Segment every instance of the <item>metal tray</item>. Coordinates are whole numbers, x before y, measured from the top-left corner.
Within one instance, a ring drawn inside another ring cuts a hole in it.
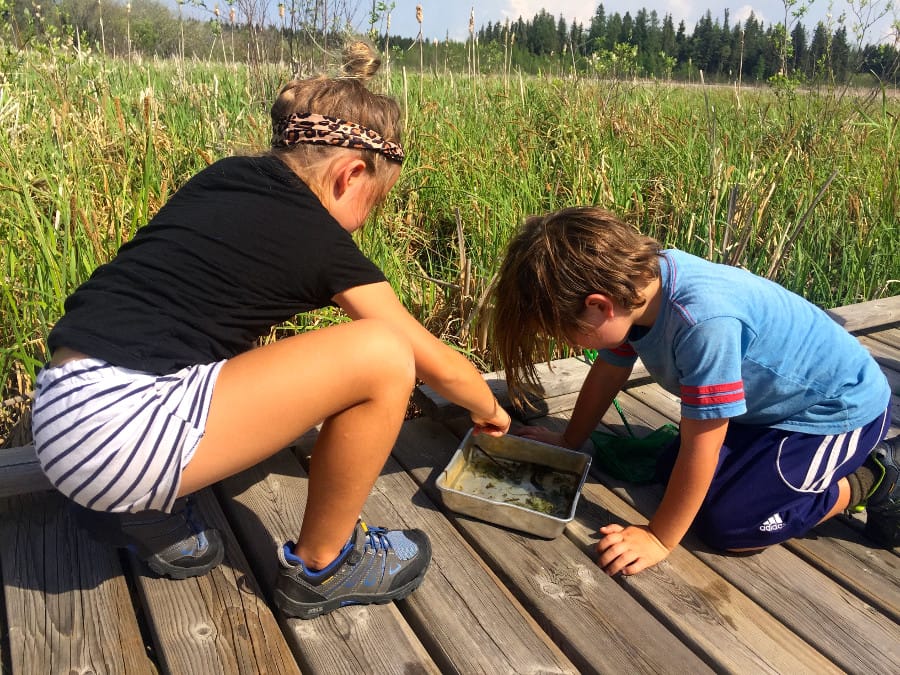
[[[574,518],[576,506],[591,463],[590,455],[511,435],[496,437],[480,434],[475,436],[471,429],[456,450],[449,463],[437,479],[436,484],[446,508],[461,514],[549,539],[559,536]],[[518,505],[497,501],[451,487],[458,482],[458,477],[470,460],[476,444],[486,452],[500,459],[537,464],[558,471],[572,473],[579,477],[574,496],[564,518],[553,516]]]

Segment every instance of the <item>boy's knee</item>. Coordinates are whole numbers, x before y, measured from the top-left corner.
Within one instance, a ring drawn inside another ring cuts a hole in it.
[[[714,549],[727,552],[744,551],[750,549],[762,549],[780,543],[803,533],[779,517],[773,516],[763,523],[755,522],[736,522],[734,518],[718,518],[714,515],[705,514],[695,520],[696,532],[705,544]]]

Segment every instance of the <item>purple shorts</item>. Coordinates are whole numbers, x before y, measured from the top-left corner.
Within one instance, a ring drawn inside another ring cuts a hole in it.
[[[723,550],[764,547],[806,534],[830,512],[838,498],[838,481],[861,466],[872,450],[884,437],[890,426],[890,413],[888,409],[871,422],[860,428],[847,433],[824,436],[730,423],[711,486],[694,522],[693,529],[710,547]],[[661,455],[657,469],[657,477],[666,484],[674,466],[680,440],[680,436]]]

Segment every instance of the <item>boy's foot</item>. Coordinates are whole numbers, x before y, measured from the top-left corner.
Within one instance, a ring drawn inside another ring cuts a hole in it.
[[[94,511],[70,501],[70,508],[78,524],[82,527],[96,540],[116,547],[130,550],[156,573],[175,579],[183,579],[205,574],[222,562],[224,555],[224,545],[219,531],[206,526],[197,510],[192,498],[184,497],[177,500],[171,513],[153,510],[136,513],[114,513]]]
[[[900,545],[900,488],[898,488],[898,477],[900,477],[900,435],[891,439],[880,442],[872,452],[870,456],[884,471],[869,496],[866,503],[867,519],[865,533],[868,537],[885,547],[892,548]]]
[[[420,530],[390,530],[366,526],[364,522],[359,521],[350,540],[336,560],[323,570],[315,572],[308,570],[300,559],[293,554],[293,542],[288,542],[278,550],[280,569],[274,594],[275,602],[286,615],[303,619],[310,619],[330,612],[342,606],[357,604],[381,604],[406,597],[421,584],[431,558],[431,546],[427,535]]]

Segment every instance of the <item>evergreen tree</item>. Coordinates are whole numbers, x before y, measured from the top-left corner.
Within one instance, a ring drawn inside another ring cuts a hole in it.
[[[791,66],[793,73],[805,74],[808,70],[808,66],[807,62],[809,49],[808,50],[806,28],[798,21],[791,32],[792,58]]]
[[[678,29],[675,36],[675,52],[674,54],[680,63],[685,63],[690,56],[690,43],[686,35],[686,28],[683,20],[679,22]]]
[[[617,13],[615,13],[607,19],[606,26],[606,31],[605,38],[602,45],[602,49],[612,51],[616,43],[620,41],[620,37],[622,32],[622,17]]]
[[[622,19],[622,21],[618,37],[615,42],[623,44],[635,44],[634,39],[634,21],[630,13],[627,11]]]
[[[808,52],[808,59],[806,75],[808,79],[819,78],[824,76],[829,72],[830,64],[830,45],[831,41],[826,27],[822,22],[818,22],[815,28]]]
[[[586,36],[583,25],[574,21],[570,27],[569,40],[576,54],[582,56],[586,55]]]
[[[605,41],[606,33],[606,26],[607,22],[605,10],[601,2],[598,6],[592,18],[588,33],[589,47],[589,54],[601,49]]]
[[[846,27],[842,25],[838,29],[833,36],[831,52],[832,60],[832,70],[836,81],[840,82],[844,82],[848,81],[851,74],[849,66],[850,62],[850,48],[847,38],[847,32]]]
[[[559,47],[555,20],[547,11],[542,9],[532,20],[531,25],[526,41],[528,47],[532,54],[541,55],[548,54],[559,51]]]
[[[671,14],[666,14],[663,21],[661,39],[661,49],[667,56],[677,56],[677,51],[675,31],[673,21]]]
[[[560,16],[557,25],[557,41],[558,49],[561,51],[567,46],[568,42],[569,31],[564,17]]]

